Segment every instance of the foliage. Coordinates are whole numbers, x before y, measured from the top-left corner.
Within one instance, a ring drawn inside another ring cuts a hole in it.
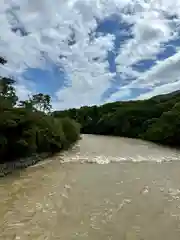
[[[40,93],[38,94],[32,95],[32,97],[28,97],[30,98],[28,100],[20,101],[19,104],[20,107],[23,107],[30,110],[35,111],[42,111],[48,113],[49,113],[52,107],[50,101],[51,103],[51,99],[49,95]]]
[[[4,79],[0,78],[0,86],[2,86],[0,94],[0,163],[14,160],[20,158],[30,156],[33,154],[46,152],[50,153],[54,153],[58,152],[63,149],[67,148],[77,140],[79,139],[79,135],[80,129],[79,124],[69,118],[61,118],[63,119],[56,118],[49,113],[51,108],[50,97],[49,95],[45,95],[41,93],[34,95],[27,100],[19,102],[18,106],[15,105],[18,99],[16,95],[14,86],[14,81],[10,79]]]
[[[4,59],[5,58],[0,57],[0,64],[4,65],[4,64],[8,62]]]
[[[88,107],[86,106],[79,109],[71,109],[63,111],[57,111],[53,113],[53,116],[60,117],[68,117],[72,118],[81,124],[81,132],[84,133],[120,136],[134,138],[141,138],[152,141],[173,146],[180,146],[180,92],[176,91],[171,93],[153,97],[154,98],[139,101],[117,102],[105,104],[99,107],[95,106]]]
[[[0,97],[1,97],[9,101],[9,104],[10,102],[12,106],[15,106],[18,99],[16,95],[15,90],[13,86],[13,85],[15,82],[15,81],[9,78],[0,78]]]

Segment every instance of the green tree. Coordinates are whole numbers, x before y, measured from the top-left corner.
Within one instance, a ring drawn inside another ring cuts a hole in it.
[[[14,85],[15,81],[13,79],[7,78],[0,78],[0,97],[2,97],[10,102],[12,106],[15,106],[18,100],[18,97],[16,95],[15,89],[13,85]]]
[[[49,95],[40,93],[38,94],[33,95],[31,99],[30,100],[35,108],[40,111],[46,112],[46,113],[50,112],[50,111],[52,107],[50,101],[51,103],[51,97]]]
[[[19,101],[19,104],[17,104],[21,107],[25,108],[25,109],[33,111],[34,107],[33,109],[33,102],[30,100],[23,100]]]
[[[92,107],[85,106],[78,109],[71,109],[53,113],[57,117],[69,117],[74,119],[78,121],[81,125],[81,132],[86,134],[94,134],[113,135],[134,138],[140,138],[164,144],[180,146],[180,91],[176,91],[171,93],[158,96],[145,100],[134,101],[120,102],[109,103],[99,106],[90,106]]]
[[[2,57],[0,57],[0,64],[4,65],[4,64],[8,62]]]
[[[14,86],[14,80],[9,78],[0,78],[0,163],[15,160],[21,158],[25,159],[33,154],[50,153],[54,153],[68,147],[79,138],[79,126],[72,120],[68,118],[65,120],[46,113],[49,113],[51,109],[51,99],[49,95],[40,93],[33,96],[26,100],[18,102],[19,107],[16,106],[17,98]],[[0,64],[5,64],[6,61],[0,58]]]
[[[47,113],[49,113],[52,107],[51,104],[51,97],[49,95],[40,93],[38,94],[32,95],[32,97],[31,98],[30,96],[28,100],[20,101],[19,104],[20,107],[23,107],[29,110],[34,111],[38,111],[36,110],[41,111]]]

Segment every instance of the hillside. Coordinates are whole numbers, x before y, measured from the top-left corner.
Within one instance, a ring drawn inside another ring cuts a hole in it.
[[[140,138],[156,142],[163,144],[174,146],[180,146],[180,91],[176,91],[171,93],[157,96],[151,98],[146,100],[131,101],[125,102],[118,102],[110,103],[99,106],[93,106],[89,107],[85,106],[78,109],[71,109],[63,111],[56,111],[52,114],[57,117],[63,117],[67,116],[78,121],[81,125],[81,132],[84,133],[94,134],[111,135],[127,137],[134,138]]]

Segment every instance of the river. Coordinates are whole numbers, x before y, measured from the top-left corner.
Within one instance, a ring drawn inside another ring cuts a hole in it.
[[[0,179],[0,239],[5,240],[82,240],[80,239],[94,240],[180,240],[180,151],[174,149],[166,148],[139,140],[102,136],[84,135],[77,145],[72,149],[46,161],[40,163],[21,172],[17,172],[4,178]]]

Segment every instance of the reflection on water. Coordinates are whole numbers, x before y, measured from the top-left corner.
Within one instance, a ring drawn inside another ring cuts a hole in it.
[[[21,173],[17,172],[13,175],[0,180],[0,239],[15,239],[52,240],[56,239],[71,240],[77,239],[108,240],[117,240],[121,239],[126,240],[173,240],[180,239],[180,162],[171,160],[180,160],[180,152],[175,150],[160,147],[156,145],[137,140],[109,137],[86,135],[73,150],[64,153],[52,161],[45,163],[41,163],[35,167],[29,168]],[[96,162],[102,164],[86,164]]]

